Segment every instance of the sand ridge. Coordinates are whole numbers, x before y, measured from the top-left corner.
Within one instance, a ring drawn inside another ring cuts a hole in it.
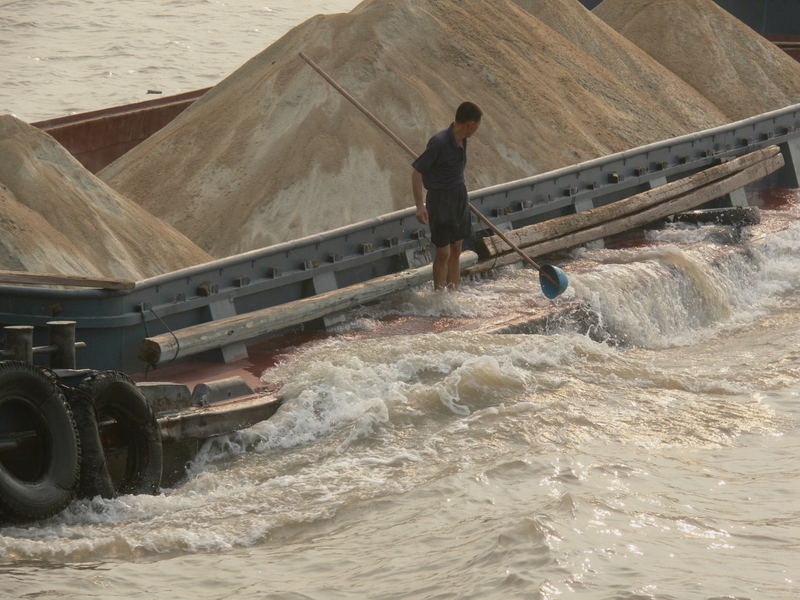
[[[759,34],[755,32],[711,0],[604,0],[592,12],[692,86],[707,99],[715,104],[733,121],[800,102],[800,64]]]
[[[665,116],[684,119],[687,115],[697,115],[696,119],[727,121],[726,115],[711,101],[698,95],[696,90],[665,67],[575,0],[515,0],[516,4],[537,18],[543,23],[570,41],[580,52],[594,60],[603,80],[591,82],[594,91],[599,94],[607,93],[604,80],[615,79],[623,80],[640,97],[646,99],[648,107],[660,107],[659,111],[650,116],[658,122]]]
[[[299,50],[309,55],[410,145],[421,150],[429,136],[450,123],[456,104],[468,98],[484,108],[484,124],[471,143],[467,176],[470,189],[496,184],[657,140],[721,124],[726,118],[715,106],[597,20],[575,0],[558,0],[569,10],[576,29],[602,32],[609,46],[624,44],[613,64],[600,60],[511,0],[410,0],[402,2],[367,0],[349,13],[315,17],[295,28],[237,70],[161,131],[102,171],[99,176],[111,186],[180,230],[211,254],[220,257],[318,232],[411,205],[409,158],[298,57]],[[675,94],[667,100],[660,96],[665,89]]]
[[[0,269],[140,279],[211,260],[210,256],[176,230],[110,188],[90,173],[49,135],[9,115],[0,115],[0,215],[0,224],[3,234],[0,240]]]

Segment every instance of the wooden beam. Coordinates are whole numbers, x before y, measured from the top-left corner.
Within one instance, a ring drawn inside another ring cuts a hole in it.
[[[776,154],[768,159],[751,166],[739,172],[640,212],[625,216],[616,220],[526,247],[525,251],[531,256],[538,256],[574,247],[592,241],[627,231],[684,211],[690,210],[760,179],[782,167],[784,163],[782,154]],[[516,253],[511,253],[484,261],[466,269],[466,273],[476,273],[502,266],[515,263],[520,260]]]
[[[163,362],[186,357],[234,343],[248,341],[275,331],[298,325],[336,312],[340,312],[381,298],[389,294],[418,285],[432,279],[432,265],[384,276],[321,294],[239,315],[188,327],[143,339],[138,356],[152,366]],[[460,259],[462,269],[477,263],[477,256],[473,251],[463,252]]]
[[[238,397],[226,402],[222,402],[206,407],[191,407],[173,414],[162,416],[158,420],[163,441],[177,441],[187,439],[206,439],[213,436],[225,434],[252,426],[273,416],[281,404],[280,400],[271,395],[255,394],[245,397]]]
[[[607,205],[552,219],[514,230],[505,234],[511,241],[523,248],[606,222],[614,220],[626,215],[641,211],[723,178],[768,159],[780,153],[779,146],[771,146],[742,156],[685,178],[668,183]],[[497,236],[487,236],[475,242],[481,258],[486,258],[505,254],[511,248]]]
[[[135,282],[130,280],[112,279],[100,279],[75,275],[65,275],[61,274],[0,270],[0,284],[47,285],[57,285],[69,287],[76,287],[95,288],[113,290],[128,290],[134,288]]]

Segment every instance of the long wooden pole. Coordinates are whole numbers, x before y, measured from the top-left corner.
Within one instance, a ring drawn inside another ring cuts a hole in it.
[[[253,340],[268,333],[297,325],[337,312],[346,310],[420,284],[432,278],[432,265],[428,264],[422,267],[391,274],[316,295],[234,316],[190,326],[143,339],[139,349],[139,357],[147,363],[153,366],[179,358],[183,358],[231,344]],[[474,265],[478,261],[477,253],[466,251],[460,255],[459,263],[462,270]]]
[[[362,104],[351,95],[311,59],[301,51],[298,55],[305,61],[341,94],[357,108],[411,156],[416,158],[417,154],[410,147]],[[472,204],[468,202],[468,207],[487,227],[513,250],[518,253],[523,260],[558,287],[560,283],[545,271],[514,243]]]

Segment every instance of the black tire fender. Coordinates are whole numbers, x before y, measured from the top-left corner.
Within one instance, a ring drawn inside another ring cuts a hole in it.
[[[80,439],[82,456],[79,481],[76,492],[77,498],[92,498],[99,495],[104,498],[113,498],[116,494],[113,482],[109,473],[104,450],[100,436],[95,408],[91,398],[87,394],[72,388],[67,388],[66,392],[73,414]]]
[[[0,513],[7,520],[32,520],[45,518],[62,511],[73,498],[78,480],[81,457],[79,438],[70,408],[54,379],[36,367],[17,361],[0,361]]]
[[[160,428],[153,412],[146,399],[130,377],[118,371],[103,371],[87,378],[78,387],[72,403],[76,406],[81,406],[81,396],[88,404],[81,409],[83,438],[93,450],[85,462],[81,493],[87,496],[99,494],[106,497],[122,494],[156,494],[160,488],[163,465],[163,455]],[[127,456],[122,474],[116,474],[109,470],[106,451],[98,436],[98,430],[109,420],[115,420],[127,447]],[[88,472],[90,468],[95,469],[94,474]]]

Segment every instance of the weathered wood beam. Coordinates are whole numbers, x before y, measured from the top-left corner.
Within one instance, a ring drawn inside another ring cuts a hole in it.
[[[384,276],[321,294],[239,315],[188,327],[144,339],[140,346],[139,357],[149,364],[156,365],[162,362],[185,357],[238,342],[245,342],[275,331],[298,325],[327,315],[349,309],[383,297],[389,294],[421,284],[432,278],[432,265]],[[469,250],[460,256],[461,269],[474,265],[477,261],[477,255]]]
[[[189,439],[206,439],[213,436],[225,434],[252,426],[273,416],[281,404],[280,400],[271,395],[255,394],[247,397],[241,397],[206,407],[193,407],[171,414],[163,416],[158,419],[163,441],[175,441]]]
[[[640,212],[625,216],[615,220],[540,243],[525,247],[526,253],[534,257],[574,247],[598,239],[621,233],[696,207],[713,200],[760,179],[781,168],[784,163],[782,154],[777,154],[739,172]],[[515,263],[520,260],[516,253],[512,253],[483,261],[465,270],[467,274],[480,272],[494,268]]]
[[[58,285],[70,287],[80,287],[116,290],[125,290],[134,289],[135,281],[109,278],[101,279],[76,275],[70,275],[16,271],[0,270],[0,284],[52,285]]]
[[[513,242],[523,248],[616,219],[632,213],[641,211],[681,195],[696,188],[704,186],[768,159],[780,153],[779,146],[771,146],[736,158],[688,177],[668,183],[613,203],[577,213],[556,218],[508,232],[506,236]],[[486,258],[507,253],[511,248],[496,235],[485,237],[477,241],[476,246],[481,257]]]

